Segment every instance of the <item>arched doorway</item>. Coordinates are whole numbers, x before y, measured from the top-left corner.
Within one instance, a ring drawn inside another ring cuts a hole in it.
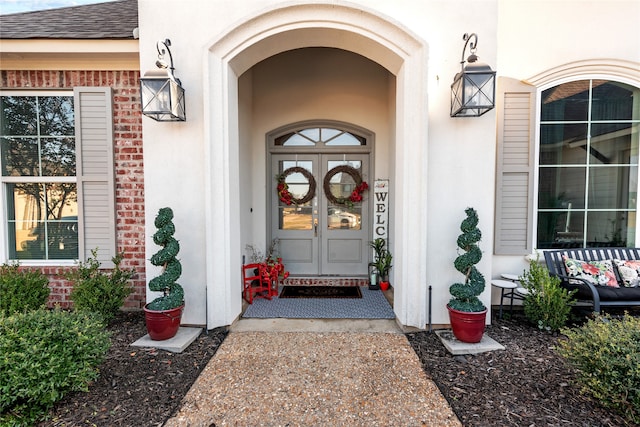
[[[241,168],[239,147],[244,133],[251,130],[260,118],[243,116],[242,108],[250,109],[238,93],[239,78],[256,64],[279,53],[295,49],[321,46],[335,48],[359,54],[380,65],[394,75],[393,100],[387,107],[393,112],[392,152],[388,153],[391,165],[389,173],[392,209],[399,213],[390,231],[394,236],[394,278],[395,286],[394,309],[401,324],[424,328],[427,317],[427,208],[427,124],[426,85],[427,54],[425,43],[391,21],[362,10],[334,4],[314,4],[294,5],[267,12],[245,22],[219,37],[209,47],[205,77],[208,83],[203,95],[205,100],[205,190],[206,242],[207,324],[209,328],[231,323],[241,311],[241,296],[238,290],[242,249],[242,219],[237,217],[252,210],[252,206],[241,204]],[[265,170],[261,178],[264,187]]]

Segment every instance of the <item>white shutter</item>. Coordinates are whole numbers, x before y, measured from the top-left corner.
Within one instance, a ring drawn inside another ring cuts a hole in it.
[[[83,261],[91,256],[91,250],[98,248],[98,259],[106,269],[113,266],[111,259],[116,253],[115,195],[114,180],[113,116],[112,107],[112,92],[110,87],[79,87],[74,89],[74,103],[75,109],[79,226],[79,258]]]
[[[501,255],[522,255],[531,253],[533,249],[533,221],[535,217],[533,202],[535,155],[535,98],[536,88],[523,82],[501,77],[498,82],[498,95],[497,99],[498,123],[495,234],[495,253]]]

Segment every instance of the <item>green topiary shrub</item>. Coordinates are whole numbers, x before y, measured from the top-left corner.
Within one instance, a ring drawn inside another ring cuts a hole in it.
[[[613,319],[609,316],[597,316],[579,328],[562,330],[568,339],[559,341],[558,352],[576,369],[583,392],[591,395],[604,406],[614,409],[632,423],[640,423],[640,319],[626,314],[620,319]]]
[[[50,291],[48,284],[48,279],[40,270],[27,268],[19,268],[19,264],[17,262],[10,264],[3,264],[0,268],[0,314],[6,315],[40,308],[46,304]]]
[[[450,300],[448,305],[453,309],[465,312],[481,312],[487,309],[478,297],[483,291],[485,287],[485,280],[483,275],[479,272],[475,266],[482,258],[482,252],[477,244],[481,239],[481,232],[477,227],[479,221],[477,213],[474,208],[467,208],[465,212],[467,216],[462,222],[460,228],[462,232],[457,239],[457,243],[459,248],[466,251],[455,259],[454,264],[455,268],[466,277],[464,283],[456,283],[450,286],[450,294],[454,297]]]
[[[65,312],[58,309],[51,311],[41,309],[0,318],[0,425],[31,425],[43,417],[52,405],[67,393],[73,391],[87,390],[88,383],[98,376],[97,369],[110,345],[110,340],[101,320],[91,312]]]
[[[175,281],[180,277],[182,270],[181,264],[176,257],[180,249],[179,242],[172,236],[175,232],[175,227],[172,221],[173,217],[173,212],[171,208],[166,207],[160,209],[155,219],[154,224],[158,230],[153,236],[154,243],[164,247],[153,255],[150,260],[153,265],[162,267],[162,273],[158,276],[150,280],[149,287],[150,291],[163,292],[163,295],[155,299],[147,305],[148,309],[157,311],[168,310],[179,307],[184,304],[184,289]]]
[[[119,254],[111,259],[115,267],[109,271],[99,269],[101,264],[97,259],[97,249],[94,249],[90,258],[85,262],[80,262],[77,268],[72,270],[65,274],[65,278],[73,283],[73,289],[70,296],[76,310],[90,311],[100,314],[106,325],[111,321],[122,306],[126,297],[134,290],[128,282],[135,274],[135,269],[121,269],[120,265],[124,254]]]
[[[538,326],[540,329],[550,331],[557,331],[567,324],[571,310],[571,302],[576,291],[568,291],[560,286],[560,279],[556,277],[552,277],[545,266],[536,261],[532,261],[530,267],[529,271],[524,273],[519,279],[520,283],[530,292],[524,297],[523,306],[525,315],[533,324]]]

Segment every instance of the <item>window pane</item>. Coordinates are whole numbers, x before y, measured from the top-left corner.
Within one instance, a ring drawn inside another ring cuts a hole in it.
[[[287,207],[279,207],[280,230],[312,230],[312,209],[309,202],[304,205]]]
[[[78,229],[77,216],[67,216],[58,221],[49,221],[47,230],[48,240],[48,259],[78,259]]]
[[[588,120],[589,80],[566,83],[546,90],[542,92],[541,121],[584,121]]]
[[[591,151],[592,157],[589,161],[594,164],[600,163],[605,164],[637,164],[638,160],[638,124],[632,125],[629,123],[610,123],[606,124],[593,124],[591,128]]]
[[[41,141],[41,158],[42,176],[75,176],[76,172],[75,139],[71,138],[43,138]]]
[[[38,98],[39,104],[39,108],[40,135],[53,136],[74,136],[74,121],[73,98],[60,96],[46,96]]]
[[[14,259],[77,259],[78,255],[77,194],[75,183],[59,183],[57,184],[7,184],[8,221],[10,257]]]
[[[322,128],[320,129],[321,135],[321,141],[326,142],[339,135],[343,133],[344,131],[338,129],[328,128]]]
[[[2,176],[40,176],[38,145],[37,139],[27,138],[11,138],[2,138],[0,141],[0,149],[2,156]]]
[[[312,200],[296,205],[288,205],[280,199],[278,208],[279,222],[279,228],[282,230],[312,230]],[[308,180],[301,172],[295,172],[287,174],[285,181],[288,187],[287,190],[294,199],[301,199],[307,196],[311,188]],[[293,167],[301,167],[313,174],[313,161],[304,161],[288,160],[279,162],[279,173],[282,173]]]
[[[326,145],[331,146],[357,146],[366,145],[366,141],[365,138],[359,137],[354,135],[350,133],[342,133],[342,134],[332,139],[326,141]]]
[[[320,141],[320,128],[309,128],[299,131],[300,134],[304,136],[310,140],[315,142]]]
[[[589,212],[587,216],[587,244],[594,247],[603,246],[607,246],[614,247],[619,246],[623,247],[635,244],[635,221],[627,218],[635,218],[635,215],[630,215],[626,212]]]
[[[361,206],[345,207],[337,207],[333,206],[328,208],[327,224],[329,229],[343,229],[360,230],[361,226]]]
[[[566,168],[547,167],[539,169],[539,192],[538,205],[539,209],[553,209],[560,208],[577,209],[585,207],[585,194],[586,168],[580,167]]]
[[[583,237],[584,235],[584,212],[566,209],[550,212],[540,212],[538,216],[538,225],[537,248],[542,249],[570,247],[580,247],[584,245]]]
[[[294,134],[290,134],[285,138],[280,138],[276,139],[276,145],[291,146],[314,146],[315,142],[299,134],[295,133]]]
[[[638,169],[637,167],[614,167],[594,167],[590,168],[589,177],[589,200],[588,205],[589,209],[636,209],[636,196]]]
[[[637,100],[638,90],[628,85],[617,82],[610,82],[599,80],[593,80],[592,120],[596,121],[601,120],[632,120],[633,109],[634,91]],[[639,119],[636,115],[635,119]]]
[[[16,136],[37,135],[37,116],[36,97],[12,96],[1,96],[0,101],[2,112],[0,118],[0,131],[3,136]]]
[[[586,163],[587,124],[542,124],[540,130],[540,165],[582,164]]]
[[[329,190],[335,199],[348,199],[351,195],[357,185],[355,179],[349,173],[343,172],[337,172],[331,177],[330,182]],[[328,165],[328,171],[330,171],[334,168],[345,164],[345,161],[330,161],[326,164]],[[361,173],[360,168],[361,170],[362,165],[360,161],[348,161],[347,164]]]

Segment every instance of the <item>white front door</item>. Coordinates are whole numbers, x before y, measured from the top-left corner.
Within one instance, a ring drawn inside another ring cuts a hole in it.
[[[288,271],[294,275],[336,275],[351,276],[366,275],[369,258],[369,208],[372,189],[358,192],[358,185],[369,180],[369,153],[327,153],[317,154],[303,153],[272,154],[271,159],[271,176],[280,176],[280,179],[271,179],[271,236],[279,239],[279,250]],[[362,194],[362,200],[352,194]]]

